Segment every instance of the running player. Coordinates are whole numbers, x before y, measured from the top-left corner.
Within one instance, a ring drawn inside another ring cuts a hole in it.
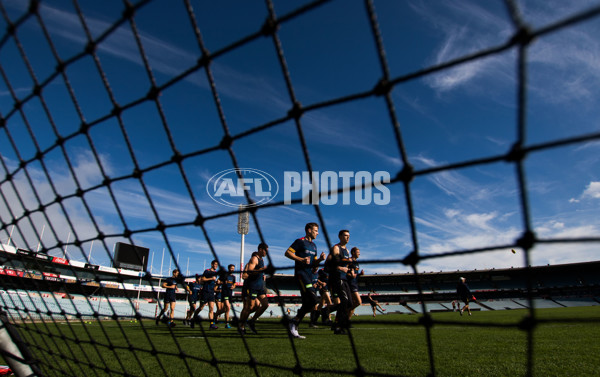
[[[349,241],[350,236],[348,230],[344,229],[339,231],[338,236],[340,242],[333,246],[327,258],[327,264],[329,275],[329,281],[332,293],[336,294],[339,300],[339,304],[337,304],[337,314],[332,328],[335,334],[344,334],[346,330],[350,325],[351,293],[347,278],[348,266],[351,261],[350,253],[346,247]]]
[[[294,274],[299,288],[302,301],[302,305],[294,318],[289,321],[289,329],[292,336],[296,338],[305,338],[298,333],[298,326],[306,314],[311,312],[318,302],[318,299],[314,291],[310,289],[312,286],[312,268],[325,259],[325,255],[323,252],[317,259],[317,247],[314,242],[319,232],[318,224],[314,223],[307,223],[305,226],[305,236],[296,240],[285,252],[286,257],[295,261],[295,269]]]
[[[211,268],[205,270],[201,278],[201,281],[203,285],[201,299],[201,306],[208,303],[209,311],[209,315],[208,313],[210,324],[209,329],[217,329],[214,319],[215,299],[215,288],[216,282],[218,275],[218,270],[219,266],[218,261],[214,260],[211,263]]]
[[[329,291],[329,287],[328,282],[329,276],[324,267],[318,270],[318,278],[320,297],[320,302],[318,306],[318,310],[320,310],[323,325],[331,325],[330,315],[333,305],[332,299]]]
[[[221,294],[221,307],[219,311],[215,314],[218,319],[218,315],[224,314],[225,318],[225,328],[231,328],[230,323],[231,298],[233,297],[233,291],[235,288],[236,278],[233,273],[235,270],[235,264],[229,264],[227,273],[226,273],[219,279],[222,283]]]
[[[318,266],[314,266],[312,270],[313,277],[312,280],[312,286],[310,289],[316,294],[321,291],[322,288],[324,288],[324,284],[319,279]],[[310,320],[309,327],[314,328],[318,328],[317,322],[319,317],[321,314],[320,308],[320,304],[321,300],[318,300],[310,314]]]
[[[242,312],[240,313],[240,317],[244,311],[247,311],[248,315],[253,312],[258,308],[257,304],[255,305],[252,299],[248,300],[246,299],[250,296],[250,292],[249,285],[250,281],[248,279],[244,279],[244,277],[248,277],[247,271],[248,267],[248,263],[244,267],[241,278],[243,280],[242,287],[241,297],[242,301]],[[239,334],[245,334],[245,327],[246,323],[241,324],[241,320],[237,319],[237,325]],[[251,259],[259,254],[256,252],[251,253]]]
[[[219,277],[215,282],[214,293],[215,291],[215,307],[214,318],[214,323],[217,324],[218,320],[219,313],[221,312],[223,306],[221,298],[222,296],[222,282]]]
[[[239,333],[245,333],[245,328],[246,322],[253,333],[257,333],[255,326],[255,322],[264,312],[268,307],[268,300],[266,296],[265,279],[264,272],[267,268],[263,258],[268,254],[268,245],[262,242],[258,247],[258,251],[252,254],[251,258],[247,265],[243,274],[245,289],[243,310],[240,316]],[[254,312],[253,317],[248,321],[249,315]]]
[[[188,297],[189,309],[187,312],[185,321],[184,322],[185,325],[189,324],[193,329],[194,325],[194,321],[192,321],[192,317],[196,310],[196,305],[198,300],[200,296],[199,295],[201,291],[202,285],[200,282],[200,275],[196,274],[194,281],[188,284],[189,293]]]
[[[354,314],[354,310],[362,304],[362,302],[358,287],[358,277],[364,275],[364,270],[360,270],[359,264],[357,260],[360,256],[360,251],[358,247],[354,247],[351,249],[352,261],[350,265],[349,264],[348,282],[352,296],[352,306],[350,314],[350,318]]]
[[[171,277],[169,277],[162,283],[162,287],[166,289],[164,297],[163,306],[161,311],[156,318],[156,324],[158,325],[162,317],[169,308],[170,310],[168,324],[171,328],[175,326],[174,320],[173,322],[176,303],[176,291],[177,283],[180,279],[179,277],[180,273],[178,269],[174,269]]]

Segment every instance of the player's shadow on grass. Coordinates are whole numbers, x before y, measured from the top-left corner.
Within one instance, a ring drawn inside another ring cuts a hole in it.
[[[174,327],[170,328],[165,324],[161,324],[150,328],[147,332],[160,336],[171,336],[179,338],[193,337],[202,338],[239,338],[243,337],[239,333],[236,327],[226,328],[220,324],[218,329],[209,329],[209,323],[196,324],[194,328],[182,324],[178,324]],[[287,329],[279,322],[272,322],[270,323],[260,323],[257,327],[257,334],[252,333],[248,327],[246,327],[246,333],[244,336],[249,339],[254,339],[267,338],[271,339],[277,337],[288,338]]]

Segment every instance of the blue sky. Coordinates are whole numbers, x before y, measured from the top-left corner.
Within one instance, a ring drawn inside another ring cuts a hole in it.
[[[408,159],[417,171],[506,153],[517,139],[517,55],[514,49],[394,86],[391,94]],[[499,162],[415,177],[410,186],[420,252],[426,255],[513,243],[524,231],[514,165]],[[370,90],[383,77],[363,1],[332,1],[279,26],[278,34],[296,97],[303,107]],[[528,49],[527,146],[599,132],[600,21],[599,17],[538,38]],[[502,1],[374,1],[391,78],[395,78],[505,43],[516,32]],[[597,140],[530,153],[525,164],[531,222],[539,239],[600,236],[600,144]],[[308,111],[299,119],[314,171],[389,172],[393,178],[403,167],[384,97],[371,97]],[[210,67],[230,134],[235,135],[286,116],[292,105],[271,38],[262,37],[215,58]],[[36,155],[36,148],[24,124],[26,119],[44,156],[43,161],[59,195],[72,195],[77,187],[39,99],[33,98],[22,106],[24,116],[16,112],[9,87],[21,101],[33,92],[33,80],[12,37],[0,47],[0,63],[7,78],[0,79],[0,114],[8,120],[0,135],[3,176]],[[391,185],[388,205],[320,205],[330,242],[335,243],[339,229],[350,229],[350,245],[359,247],[365,260],[401,259],[413,249],[402,184]],[[201,54],[182,3],[160,0],[145,5],[135,13],[135,25],[155,81],[161,86],[194,66]],[[177,150],[185,154],[217,146],[225,133],[203,68],[166,88],[157,99]],[[112,178],[130,175],[135,167],[116,118],[108,116],[114,108],[93,60],[89,55],[69,65],[65,71],[84,119],[91,123],[106,117],[88,132],[106,175]],[[282,187],[285,171],[307,171],[296,126],[289,121],[236,140],[232,147],[240,167],[260,170],[272,175]],[[151,85],[130,25],[126,21],[98,44],[97,56],[116,102],[123,107],[145,96]],[[263,1],[191,2],[206,47],[212,54],[261,29],[268,12]],[[173,154],[156,102],[142,101],[121,114],[138,165],[143,169],[168,161]],[[193,221],[197,216],[177,165],[169,164],[144,174],[143,180],[159,218],[168,225]],[[304,223],[318,220],[312,206],[296,204],[258,209],[257,218],[276,267],[292,266],[282,255],[295,238],[303,236]],[[36,193],[22,170],[1,184],[0,217],[5,224],[40,205],[53,202],[54,194],[38,160],[25,167]],[[97,234],[80,198],[62,202],[75,228],[71,231],[60,208],[54,204],[44,210],[58,234],[52,235],[39,212],[29,216],[52,255],[63,255],[56,241],[89,240]],[[82,52],[88,40],[72,3],[50,1],[41,3],[39,13],[63,62]],[[212,200],[205,189],[210,177],[234,165],[224,149],[187,158],[182,165],[198,206],[206,217],[232,210]],[[199,272],[213,259],[203,232],[197,227],[180,226],[165,231],[174,256],[184,271]],[[155,228],[157,221],[139,182],[129,177],[110,185],[129,230]],[[424,260],[418,267],[422,271],[499,268],[524,265],[523,254],[504,249],[492,252]],[[57,63],[34,17],[18,27],[17,36],[39,83],[54,75]],[[542,28],[572,14],[600,5],[598,1],[518,1],[519,12],[532,29]],[[60,74],[44,86],[42,95],[61,136],[77,132],[82,121]],[[88,139],[78,134],[63,145],[78,182],[84,190],[103,182]],[[598,243],[536,245],[530,256],[532,265],[598,260]],[[239,263],[240,236],[236,232],[237,215],[205,222],[208,235],[222,263]],[[83,197],[102,233],[122,234],[124,227],[106,187],[87,191]],[[122,1],[79,2],[92,39],[104,34],[123,13]],[[164,238],[158,231],[134,234],[135,244],[150,248],[153,273],[159,271],[164,248],[163,273],[172,259]],[[83,260],[92,249],[92,262],[107,265],[113,244],[124,239],[113,237],[106,239],[107,250],[98,242],[66,247],[69,258]],[[17,246],[35,248],[39,242],[27,221],[21,220],[11,239]],[[28,10],[23,1],[5,0],[1,3],[13,23]],[[365,266],[366,273],[409,272],[409,267],[384,262]],[[281,17],[308,2],[274,1],[275,13]],[[246,240],[246,250],[252,251],[260,241],[253,222]],[[316,241],[320,251],[328,251],[323,231]],[[0,232],[3,243],[8,239],[11,226]],[[9,134],[19,151],[11,147]],[[281,190],[275,201],[284,200]],[[0,30],[7,30],[4,18]]]

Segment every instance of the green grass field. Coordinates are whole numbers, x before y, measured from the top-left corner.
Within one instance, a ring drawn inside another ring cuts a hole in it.
[[[252,366],[251,357],[256,361],[256,370],[260,376],[276,376],[293,375],[293,369],[300,365],[305,376],[355,374],[359,364],[367,374],[423,376],[431,373],[431,362],[426,330],[419,321],[422,316],[391,314],[377,317],[355,317],[351,335],[334,335],[327,328],[309,329],[304,322],[299,331],[306,339],[290,339],[279,321],[262,319],[257,325],[259,335],[247,335],[244,342],[234,329],[219,328],[213,331],[202,331],[199,325],[194,329],[179,324],[171,330],[162,324],[157,327],[152,320],[134,323],[126,321],[107,321],[89,324],[72,323],[27,325],[28,331],[22,332],[25,339],[39,345],[40,349],[33,349],[47,375],[93,376],[98,375],[179,376],[191,374],[201,376],[249,376],[257,374]],[[528,374],[528,332],[518,328],[529,311],[523,310],[477,312],[463,318],[456,313],[434,313],[430,336],[435,374],[439,376],[518,376]],[[536,315],[540,321],[533,331],[533,375],[538,376],[600,376],[600,306],[537,310]],[[46,350],[58,348],[61,352],[49,354]],[[61,361],[62,353],[70,362]]]

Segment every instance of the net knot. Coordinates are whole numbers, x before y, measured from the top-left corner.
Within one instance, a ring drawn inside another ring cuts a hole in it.
[[[505,160],[509,162],[516,162],[521,161],[525,158],[526,154],[526,153],[519,142],[518,142],[514,144],[509,152],[506,156]]]
[[[373,93],[378,96],[382,96],[388,94],[391,90],[393,86],[392,85],[387,79],[383,78],[378,82],[373,90]]]
[[[397,174],[396,179],[406,183],[409,183],[414,177],[414,168],[409,163],[405,164],[402,170]]]
[[[115,106],[111,112],[112,115],[115,116],[120,116],[123,110],[120,106],[116,105]]]
[[[130,3],[126,2],[125,9],[122,14],[123,19],[132,19],[135,13],[135,9]]]
[[[36,14],[38,10],[39,4],[39,0],[32,0],[30,3],[28,10],[29,13],[32,14]]]
[[[171,161],[174,163],[178,164],[182,162],[183,158],[183,157],[179,151],[175,151],[174,155],[171,157]]]
[[[527,231],[523,233],[523,235],[517,241],[517,245],[525,250],[527,250],[531,249],[534,245],[536,241],[536,237],[534,233],[531,231]]]
[[[210,54],[206,51],[201,58],[198,59],[197,63],[199,67],[207,67],[209,64],[211,60]]]
[[[402,261],[403,264],[406,265],[415,266],[418,262],[419,261],[419,257],[415,250],[413,251],[407,255]]]
[[[90,125],[86,122],[85,121],[81,123],[80,126],[79,132],[82,134],[86,134],[89,130],[90,129]]]
[[[298,102],[296,101],[293,106],[288,112],[288,116],[291,118],[295,119],[299,119],[302,116],[303,112],[302,105]]]
[[[97,44],[93,41],[89,41],[91,42],[88,42],[85,48],[85,52],[88,54],[93,54],[95,51],[97,47]]]
[[[42,91],[42,87],[38,84],[36,84],[34,85],[33,94],[36,96],[40,96]]]
[[[514,44],[527,45],[531,43],[534,38],[534,35],[532,34],[528,26],[523,25],[519,29],[513,36],[510,41]]]
[[[225,135],[221,141],[219,145],[219,148],[224,149],[229,149],[233,143],[233,138],[229,135]]]
[[[159,97],[160,93],[160,89],[155,86],[154,86],[150,88],[146,97],[149,100],[155,100]]]
[[[269,36],[275,34],[278,28],[278,24],[272,17],[268,17],[262,27],[261,32],[264,36]]]

